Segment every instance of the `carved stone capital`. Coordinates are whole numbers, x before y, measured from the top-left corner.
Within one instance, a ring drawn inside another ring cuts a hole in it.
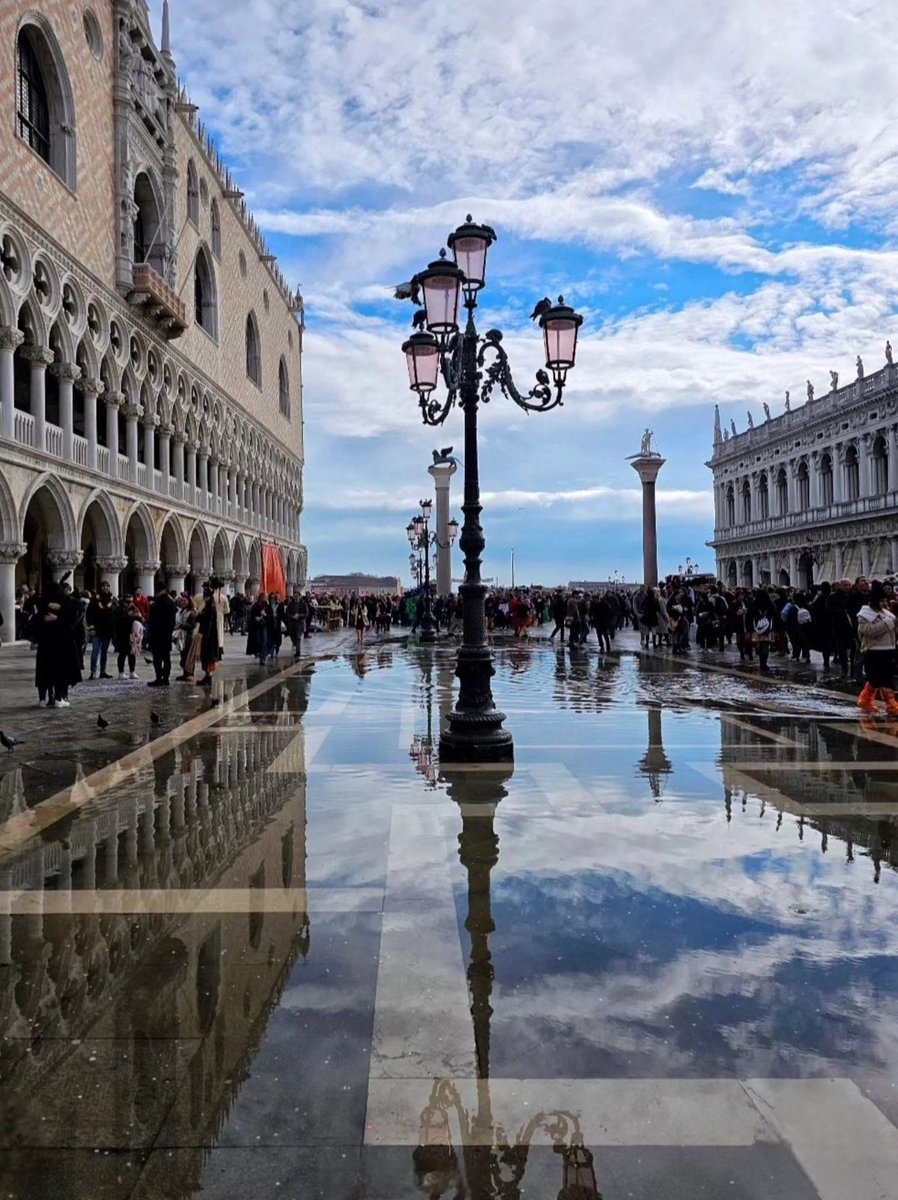
[[[182,430],[178,429],[174,429],[172,435],[174,443],[177,444],[186,445],[188,441],[186,433]]]
[[[49,373],[61,380],[67,380],[73,383],[81,378],[81,368],[75,364],[63,362],[51,364],[48,369]]]
[[[166,437],[171,438],[175,433],[174,426],[168,423],[160,422],[158,425],[158,432],[161,437]]]
[[[126,569],[129,560],[125,557],[109,556],[104,557],[96,557],[94,561],[96,566],[102,571],[107,572],[119,572]]]
[[[155,429],[160,425],[160,419],[158,415],[154,413],[145,413],[142,418],[142,424],[146,430]]]
[[[124,393],[119,392],[109,391],[104,394],[104,399],[107,407],[114,408],[122,408],[126,400]]]
[[[21,346],[19,353],[22,358],[30,362],[33,368],[44,369],[54,362],[54,353],[46,347],[34,345]]]
[[[141,404],[134,402],[129,402],[124,405],[123,410],[124,416],[129,420],[139,420],[144,411]]]
[[[84,553],[80,550],[53,550],[48,552],[46,557],[51,566],[58,570],[67,569],[73,570],[81,563]]]
[[[198,446],[198,454],[200,458],[208,459],[210,455],[210,448],[208,444],[202,444]]]
[[[8,565],[16,563],[21,556],[27,552],[27,545],[19,543],[0,543],[0,564]]]
[[[15,351],[24,341],[24,335],[19,329],[8,327],[0,327],[0,350]]]
[[[76,382],[76,386],[83,394],[87,395],[100,396],[105,390],[105,383],[99,379],[81,376]]]
[[[199,450],[199,443],[192,439],[185,439],[187,451],[196,455]]]
[[[173,576],[185,576],[190,573],[190,564],[172,563],[165,562],[164,568],[167,573]]]
[[[136,562],[134,565],[136,570],[141,574],[154,574],[161,568],[161,562],[158,560],[148,560],[141,562]]]

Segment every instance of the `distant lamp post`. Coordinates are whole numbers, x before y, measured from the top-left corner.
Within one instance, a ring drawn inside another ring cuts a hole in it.
[[[474,323],[478,292],[485,286],[487,251],[497,236],[490,227],[473,223],[471,216],[447,238],[455,260],[448,260],[444,251],[397,294],[424,302],[412,321],[416,330],[403,344],[411,390],[416,391],[425,425],[441,425],[457,401],[465,416],[464,491],[464,523],[460,543],[465,559],[465,580],[459,589],[463,600],[463,639],[457,658],[458,699],[440,743],[441,758],[447,761],[509,762],[513,757],[513,736],[502,728],[505,717],[494,706],[490,682],[495,669],[487,642],[484,605],[486,590],[480,571],[485,541],[480,520],[481,511],[477,429],[478,404],[488,401],[496,387],[524,410],[545,412],[561,404],[568,370],[574,366],[578,334],[583,318],[559,298],[554,306],[547,297],[537,304],[532,315],[543,331],[546,369],[538,370],[534,387],[522,394],[514,383],[499,329],[492,329],[480,337]],[[433,396],[441,374],[448,392],[442,401]],[[468,316],[463,330],[459,326],[459,309],[462,299]]]
[[[458,532],[458,522],[454,519],[448,523],[448,540],[444,543],[440,541],[436,532],[429,529],[429,523],[433,503],[429,498],[419,501],[421,513],[412,518],[406,529],[409,541],[413,549],[419,552],[419,561],[423,553],[424,575],[423,579],[424,593],[424,609],[420,625],[421,642],[431,642],[436,639],[437,627],[433,617],[430,581],[430,549],[432,545],[442,549],[449,548]]]

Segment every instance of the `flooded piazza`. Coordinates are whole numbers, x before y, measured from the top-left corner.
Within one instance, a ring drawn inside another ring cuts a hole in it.
[[[897,725],[859,719],[851,699],[806,685],[748,680],[655,656],[517,644],[497,646],[494,694],[516,741],[513,768],[439,764],[439,732],[454,699],[454,648],[391,643],[279,670],[233,667],[216,704],[181,712],[176,688],[152,734],[128,713],[88,750],[27,743],[0,761],[0,1197],[21,1200],[194,1198],[377,1200],[399,1197],[553,1200],[721,1197],[758,1200],[882,1200],[898,1192]]]

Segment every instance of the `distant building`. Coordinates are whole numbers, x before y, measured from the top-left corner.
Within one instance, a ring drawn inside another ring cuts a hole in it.
[[[613,589],[620,585],[609,581],[584,581],[569,581],[567,586],[570,591],[576,590],[586,592],[602,592]]]
[[[809,384],[807,403],[738,434],[724,434],[716,417],[713,454],[707,465],[714,475],[715,531],[711,544],[716,554],[718,577],[731,586],[779,585],[807,586],[812,582],[864,575],[883,576],[898,569],[898,454],[895,447],[898,428],[898,366],[889,362],[881,369],[815,399]]]
[[[312,592],[341,595],[350,595],[354,593],[367,594],[401,594],[402,590],[398,577],[382,577],[360,573],[352,573],[345,575],[318,575],[310,581],[309,588]]]

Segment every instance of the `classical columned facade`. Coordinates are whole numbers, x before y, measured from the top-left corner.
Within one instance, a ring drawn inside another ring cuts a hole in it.
[[[46,138],[20,113],[0,188],[0,605],[5,639],[12,637],[14,595],[21,586],[40,587],[69,569],[76,585],[93,588],[106,578],[115,588],[197,586],[213,571],[236,588],[253,590],[262,575],[262,542],[278,545],[289,587],[306,584],[306,552],[300,540],[302,493],[302,299],[290,291],[232,179],[187,100],[167,44],[156,49],[142,0],[101,4],[91,40],[61,0],[16,1],[7,44],[0,44],[0,107],[14,112],[27,102],[15,79],[27,59],[49,98]]]
[[[724,433],[716,418],[713,455],[708,464],[714,475],[715,534],[710,544],[716,553],[718,577],[731,586],[786,585],[806,587],[813,582],[865,575],[882,577],[898,570],[898,367],[889,362],[881,369],[815,399],[810,388],[807,403],[742,432]]]

